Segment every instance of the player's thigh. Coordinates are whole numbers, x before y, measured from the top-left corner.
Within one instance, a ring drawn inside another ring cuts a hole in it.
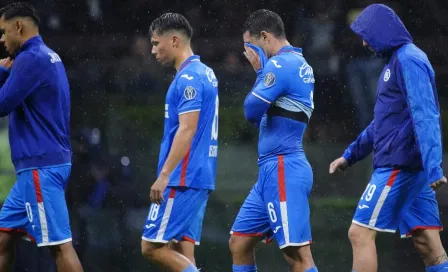
[[[69,218],[65,197],[65,187],[69,178],[71,170],[71,166],[68,165],[38,169],[21,172],[19,178],[23,187],[25,205],[31,208],[27,210],[30,223],[27,226],[27,230],[35,239],[38,246],[47,246],[64,244],[71,241],[71,234]]]
[[[207,198],[204,199],[204,195],[208,197],[208,191],[206,195],[201,190],[185,187],[167,187],[164,192],[164,197],[165,201],[160,205],[156,204],[151,204],[148,216],[144,227],[142,239],[150,242],[159,243],[167,243],[174,239],[179,241],[189,228],[192,221],[199,213],[198,208],[203,206],[196,204],[205,202],[205,206]]]
[[[401,214],[410,207],[414,199],[421,191],[425,184],[419,182],[421,177],[422,173],[417,173],[388,168],[380,168],[375,170],[370,181],[361,197],[356,209],[353,221],[355,224],[375,230],[394,233],[398,227]]]
[[[31,212],[30,207],[25,205],[20,187],[19,182],[16,182],[13,186],[2,207],[0,213],[0,231],[6,232],[10,232],[25,231],[26,227],[29,222],[29,215]],[[26,214],[28,210],[28,215]]]
[[[429,186],[425,186],[418,196],[414,200],[411,205],[409,209],[405,210],[402,214],[399,226],[400,234],[402,238],[411,237],[414,232],[418,230],[442,230],[442,224],[440,220],[439,212],[438,203],[436,199],[436,193]]]
[[[262,174],[260,171],[259,179],[253,187],[245,200],[238,213],[235,220],[230,232],[232,236],[247,237],[260,237],[262,238],[270,236],[269,216],[267,212],[265,204],[263,200],[261,183],[260,180]]]
[[[271,165],[266,171],[267,174],[264,181],[263,193],[265,208],[269,216],[270,227],[275,237],[280,248],[284,248],[292,246],[302,246],[311,244],[310,210],[308,198],[313,182],[313,176],[311,167],[305,159],[294,156],[279,156],[276,162]]]

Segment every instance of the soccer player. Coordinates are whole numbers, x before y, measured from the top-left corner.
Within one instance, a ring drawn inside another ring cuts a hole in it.
[[[312,169],[306,158],[302,145],[302,138],[313,110],[314,75],[312,70],[303,57],[301,49],[291,46],[286,38],[283,22],[279,15],[271,11],[263,9],[250,14],[244,25],[243,39],[245,43],[245,55],[257,73],[256,84],[246,98],[244,104],[245,118],[260,128],[258,148],[259,156],[259,172],[258,179],[241,208],[232,227],[229,244],[233,259],[233,272],[257,271],[254,253],[254,246],[264,239],[269,242],[274,236],[293,272],[317,272],[310,249],[311,240],[310,213],[308,199],[313,183]],[[265,63],[266,58],[270,59]]]
[[[81,265],[72,245],[72,239],[64,190],[71,172],[71,151],[69,131],[70,109],[70,100],[69,85],[64,66],[59,56],[44,44],[38,30],[39,18],[36,10],[28,3],[13,3],[0,10],[0,20],[1,40],[9,54],[16,59],[12,62],[9,58],[0,61],[0,117],[9,116],[9,137],[12,159],[17,175],[17,179],[0,212],[0,271],[9,271],[13,260],[14,246],[17,232],[26,233],[36,242],[39,247],[45,246],[49,247],[55,258],[59,271],[82,271]]]
[[[171,271],[196,271],[194,255],[194,246],[199,244],[202,228],[202,224],[209,195],[215,187],[218,135],[218,82],[212,69],[203,64],[198,56],[193,54],[190,43],[193,30],[185,17],[179,14],[167,13],[154,20],[150,27],[152,53],[160,64],[174,67],[178,71],[166,94],[164,133],[161,145],[157,175],[157,179],[151,188],[150,198],[152,202],[144,229],[142,240],[142,254],[151,261]]]
[[[333,173],[338,169],[344,170],[374,151],[374,173],[358,204],[349,232],[349,236],[353,250],[353,272],[372,272],[378,270],[375,240],[376,232],[388,232],[395,233],[398,228],[402,237],[412,237],[416,249],[421,255],[426,266],[426,271],[433,272],[448,269],[448,259],[440,239],[439,232],[442,228],[434,190],[446,183],[441,167],[442,159],[441,124],[434,71],[425,53],[413,44],[411,36],[395,12],[385,5],[375,4],[367,7],[356,19],[351,26],[352,30],[363,39],[363,45],[371,47],[378,55],[388,60],[379,79],[373,121],[348,148],[340,158],[331,163],[329,172]]]

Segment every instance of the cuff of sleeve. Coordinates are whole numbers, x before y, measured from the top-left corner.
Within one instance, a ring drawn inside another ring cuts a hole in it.
[[[443,175],[443,171],[441,167],[437,167],[433,169],[432,170],[429,176],[431,184],[432,183],[433,183],[441,179],[442,179]]]
[[[180,115],[193,112],[197,112],[201,110],[201,108],[186,108],[188,109],[179,110],[178,116],[179,115]]]
[[[351,166],[353,163],[351,159],[351,152],[348,150],[347,150],[343,153],[342,157],[345,158],[349,166]]]

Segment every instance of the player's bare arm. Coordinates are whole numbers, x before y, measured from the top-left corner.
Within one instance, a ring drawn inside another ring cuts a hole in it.
[[[191,145],[194,136],[196,132],[200,112],[196,111],[179,115],[179,127],[175,136],[170,152],[166,161],[161,171],[159,176],[151,188],[150,197],[151,201],[155,203],[160,204],[164,200],[163,193],[168,184],[170,174],[180,162],[187,152]]]

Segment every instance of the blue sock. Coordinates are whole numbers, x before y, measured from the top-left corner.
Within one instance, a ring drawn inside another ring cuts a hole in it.
[[[196,272],[198,271],[196,267],[192,264],[190,264],[186,269],[181,272]]]
[[[318,272],[317,267],[315,266],[305,271],[306,272]]]
[[[447,272],[448,266],[448,262],[446,262],[444,263],[427,267],[426,270],[426,272]]]
[[[256,265],[233,265],[232,268],[233,268],[233,272],[257,272],[257,268]]]

